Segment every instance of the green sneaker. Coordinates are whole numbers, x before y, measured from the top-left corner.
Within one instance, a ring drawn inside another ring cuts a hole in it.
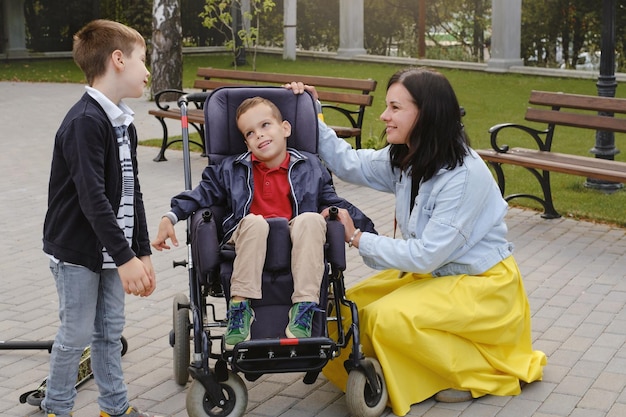
[[[254,319],[254,312],[251,308],[248,301],[231,301],[227,315],[228,320],[228,324],[224,339],[226,348],[232,350],[236,344],[250,339],[250,327]]]
[[[312,302],[300,302],[293,305],[289,311],[289,323],[285,332],[288,338],[306,338],[311,337],[312,323],[313,316],[315,312],[321,311],[317,306],[317,304]]]

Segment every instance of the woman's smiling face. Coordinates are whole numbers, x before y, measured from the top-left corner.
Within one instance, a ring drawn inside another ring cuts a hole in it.
[[[408,90],[400,82],[396,82],[388,88],[386,96],[386,108],[379,118],[387,125],[385,130],[387,142],[391,144],[409,144],[409,136],[416,123],[419,116],[419,110]]]

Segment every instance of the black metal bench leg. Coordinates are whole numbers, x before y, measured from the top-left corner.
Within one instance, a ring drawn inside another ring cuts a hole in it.
[[[166,123],[165,124],[164,118],[160,117],[156,117],[157,119],[160,123],[162,127],[163,131],[163,137],[161,147],[159,152],[155,158],[153,158],[153,161],[158,162],[167,161],[167,159],[164,154],[168,146],[168,131]]]
[[[544,208],[544,212],[542,215],[543,218],[550,219],[561,218],[560,214],[556,210],[553,204],[552,196],[551,192],[550,175],[550,171],[543,171],[543,176],[538,176],[539,181],[544,195],[544,200],[543,204]]]
[[[561,217],[554,207],[551,192],[550,178],[549,171],[542,171],[542,173],[533,168],[524,167],[535,176],[543,192],[543,199],[535,195],[524,193],[512,194],[505,197],[506,202],[519,197],[529,198],[541,204],[544,208],[544,212],[541,216],[546,219],[553,219]]]
[[[505,195],[505,177],[501,163],[490,162],[490,164],[493,168],[497,179],[498,186],[503,197],[507,202],[513,199],[522,197],[531,199],[536,201],[542,205],[544,209],[544,212],[541,216],[546,219],[551,219],[560,218],[561,216],[556,210],[554,206],[551,192],[550,175],[550,171],[543,171],[540,174],[536,169],[524,167],[535,176],[542,190],[543,195],[543,199],[531,194],[522,193]]]
[[[504,173],[502,167],[500,163],[490,162],[491,167],[493,168],[496,175],[497,181],[498,186],[500,190],[502,196],[504,196],[505,190],[505,180]]]

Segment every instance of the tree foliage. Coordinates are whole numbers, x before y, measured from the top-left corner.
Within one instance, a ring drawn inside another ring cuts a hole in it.
[[[364,5],[364,26],[365,30],[364,45],[369,54],[388,55],[394,54],[401,55],[410,55],[411,45],[417,45],[416,39],[410,31],[409,38],[405,37],[405,28],[410,27],[416,23],[418,18],[417,13],[418,7],[416,1],[396,0],[365,0]],[[397,52],[393,53],[397,48]]]
[[[578,55],[585,50],[592,52],[599,50],[601,29],[600,21],[601,13],[601,2],[590,2],[586,0],[525,0],[522,17],[522,38],[521,43],[522,55],[527,65],[537,65],[554,67],[559,66],[574,68]]]
[[[27,46],[34,51],[67,51],[72,49],[73,35],[89,21],[99,18],[106,18],[124,23],[137,29],[149,42],[151,35],[151,21],[152,0],[25,0],[24,5],[27,39]]]
[[[623,72],[626,71],[626,0],[618,0],[617,4],[616,17],[615,28],[616,26],[616,50],[618,53],[616,61],[619,67]]]
[[[254,53],[253,64],[253,68],[255,68],[256,48],[259,38],[260,28],[260,16],[269,12],[274,8],[275,4],[272,0],[206,0],[203,11],[200,14],[203,26],[211,29],[215,28],[221,32],[226,36],[225,46],[232,51],[234,60],[233,62],[235,69],[240,60],[242,51],[246,49],[253,49]]]
[[[334,0],[321,0],[319,1],[299,1],[297,8],[297,42],[300,47],[305,50],[313,50],[336,51],[339,45],[339,1]]]
[[[586,52],[593,55],[601,49],[601,21],[603,0],[522,0],[521,56],[527,65],[574,68],[581,53]],[[139,30],[149,42],[151,38],[152,0],[25,0],[25,11],[27,26],[27,46],[34,51],[71,51],[72,35],[93,18],[108,18],[125,23]],[[249,0],[251,5],[248,17],[252,25],[243,29],[228,30],[230,12],[229,5],[236,3],[242,4],[248,0],[180,0],[183,40],[185,46],[224,45],[226,41],[241,42],[242,46],[255,49],[257,45],[283,46],[283,2],[274,0]],[[484,61],[485,46],[489,46],[491,21],[491,0],[426,0],[426,16],[427,58]],[[419,13],[418,0],[364,0],[364,45],[368,53],[378,55],[395,55],[416,57],[420,36],[418,25]],[[297,0],[297,47],[306,50],[337,51],[339,44],[339,0]],[[626,70],[626,0],[616,0],[615,18],[617,62],[622,70]],[[207,5],[213,5],[224,21],[206,19]]]
[[[427,24],[431,29],[427,35],[432,44],[440,48],[444,46],[444,42],[448,44],[450,39],[459,46],[464,53],[465,60],[476,61],[483,61],[485,47],[488,42],[486,34],[491,26],[491,0],[447,0],[439,2],[428,2]]]

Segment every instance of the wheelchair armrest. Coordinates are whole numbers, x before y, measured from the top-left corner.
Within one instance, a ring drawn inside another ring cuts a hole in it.
[[[213,211],[209,208],[202,208],[194,213],[191,218],[190,233],[192,252],[195,267],[200,274],[205,275],[216,269],[219,265],[220,258],[219,255],[220,250],[219,233],[219,223]]]
[[[346,255],[344,235],[344,226],[339,220],[328,220],[327,224],[326,257],[328,262],[337,270],[344,271],[346,268]]]

